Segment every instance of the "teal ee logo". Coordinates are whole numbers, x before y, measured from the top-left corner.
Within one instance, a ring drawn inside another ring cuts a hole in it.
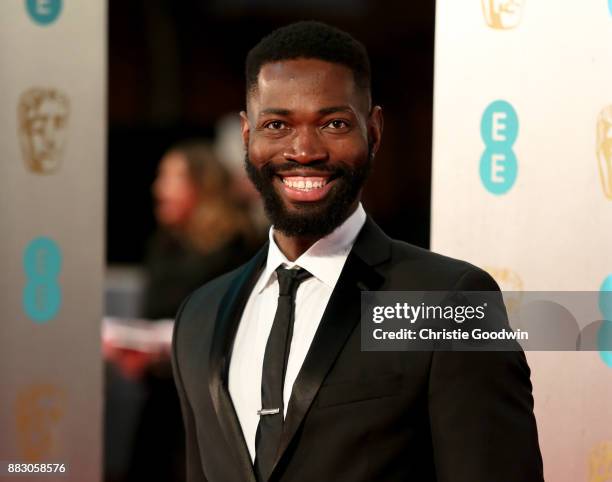
[[[485,109],[481,122],[481,136],[486,148],[480,160],[480,177],[485,188],[494,195],[501,195],[507,193],[515,183],[517,175],[517,160],[513,150],[513,145],[518,135],[518,118],[516,112],[509,102],[502,100],[496,100]]]
[[[612,14],[612,0],[608,0],[608,6],[610,14],[611,16]]]
[[[604,348],[612,346],[612,274],[605,278],[600,288],[599,301],[599,307],[604,320],[601,325],[598,331],[598,343],[600,350],[599,352],[602,359],[609,367],[612,367],[612,351],[602,349]]]
[[[23,292],[23,307],[27,316],[36,323],[44,323],[54,318],[60,309],[62,298],[61,288],[57,279],[61,271],[62,259],[60,248],[55,241],[46,237],[39,237],[34,239],[29,243],[24,252],[23,265],[26,278],[26,282]]]
[[[44,26],[52,23],[57,19],[61,12],[62,8],[62,0],[25,0],[26,9],[31,18],[37,23]]]

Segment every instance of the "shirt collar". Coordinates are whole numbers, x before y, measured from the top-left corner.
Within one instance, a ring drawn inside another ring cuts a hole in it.
[[[255,292],[260,293],[276,279],[275,271],[279,266],[284,265],[289,268],[297,266],[305,269],[330,288],[334,288],[350,251],[358,234],[366,220],[366,214],[360,202],[357,209],[338,227],[331,233],[316,242],[294,262],[289,261],[278,247],[273,236],[274,228],[270,227],[268,253],[266,266],[255,288]]]

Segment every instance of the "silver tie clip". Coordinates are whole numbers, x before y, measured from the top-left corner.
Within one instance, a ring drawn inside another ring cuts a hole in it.
[[[270,415],[274,415],[279,413],[281,409],[277,408],[273,408],[275,409],[261,409],[257,411],[257,415],[261,416]]]

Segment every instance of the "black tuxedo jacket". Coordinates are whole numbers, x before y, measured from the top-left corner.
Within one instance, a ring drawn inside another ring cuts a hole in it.
[[[473,266],[388,238],[369,217],[356,241],[329,302],[292,391],[277,460],[270,480],[290,482],[371,482],[375,481],[448,482],[542,482],[542,465],[534,416],[529,367],[522,351],[472,352],[362,352],[360,334],[360,291],[366,290],[499,290],[490,276]],[[188,482],[256,482],[250,457],[228,390],[228,371],[233,340],[248,296],[266,261],[266,245],[249,263],[201,287],[183,303],[176,320],[173,344],[173,360],[175,379],[182,405],[187,441]]]

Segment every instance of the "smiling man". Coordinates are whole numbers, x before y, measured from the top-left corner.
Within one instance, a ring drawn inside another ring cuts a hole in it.
[[[282,251],[295,258],[302,253],[292,247],[298,241],[304,251],[318,239],[330,233],[344,222],[357,208],[361,191],[380,143],[382,131],[382,112],[379,106],[371,107],[369,64],[364,50],[355,42],[354,58],[343,59],[346,64],[355,65],[354,70],[342,63],[342,55],[334,56],[333,44],[325,59],[301,57],[272,62],[267,59],[275,55],[276,43],[262,43],[249,54],[247,63],[248,114],[242,113],[243,136],[247,152],[246,166],[249,176],[263,196],[267,212],[278,234],[277,240]],[[292,48],[314,50],[318,42],[328,40],[314,37],[309,42]]]
[[[371,104],[370,65],[365,48],[348,34],[318,22],[300,22],[274,31],[250,51],[247,60],[247,110],[241,114],[247,172],[263,197],[272,226],[267,244],[248,264],[203,286],[184,302],[176,321],[173,348],[174,371],[186,426],[188,482],[297,481],[538,482],[543,480],[528,368],[523,352],[361,352],[360,297],[362,290],[499,290],[489,275],[470,264],[439,255],[387,237],[367,215],[360,202],[361,191],[381,142],[383,126],[382,109]]]

